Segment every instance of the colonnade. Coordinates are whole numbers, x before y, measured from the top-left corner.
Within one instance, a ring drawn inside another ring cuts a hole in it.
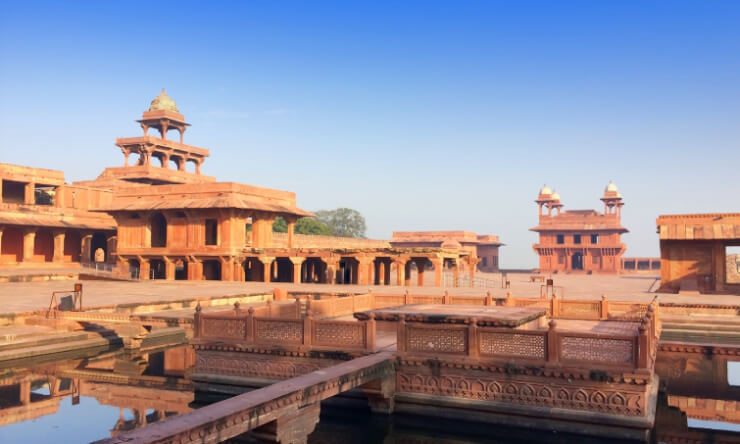
[[[0,263],[24,263],[47,262],[60,263],[79,262],[86,263],[96,261],[93,255],[96,248],[104,248],[104,260],[109,262],[116,250],[116,235],[111,232],[91,231],[75,229],[55,228],[36,226],[0,226]]]

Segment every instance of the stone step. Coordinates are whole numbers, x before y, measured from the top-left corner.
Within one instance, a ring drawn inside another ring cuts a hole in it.
[[[49,355],[67,352],[93,348],[111,346],[111,340],[103,337],[97,337],[93,338],[88,338],[81,340],[72,341],[28,347],[21,349],[13,349],[4,351],[0,351],[0,362],[32,358],[39,356]]]
[[[0,342],[0,352],[22,348],[48,345],[83,340],[89,337],[87,333],[83,332],[72,332],[70,333],[55,333],[39,335],[32,335],[14,339],[9,341],[4,341]]]
[[[740,325],[722,324],[701,324],[695,323],[689,324],[668,322],[664,322],[662,325],[662,329],[677,330],[706,331],[721,331],[734,332],[740,335]]]

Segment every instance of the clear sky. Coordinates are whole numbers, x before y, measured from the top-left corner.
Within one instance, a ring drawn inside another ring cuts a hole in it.
[[[135,121],[164,86],[193,126],[185,134],[185,142],[212,149],[203,173],[225,180],[296,191],[299,206],[311,210],[352,207],[366,216],[369,237],[388,238],[393,230],[468,230],[499,235],[507,245],[501,252],[502,267],[533,267],[537,261],[531,247],[537,236],[527,230],[537,224],[536,193],[544,182],[559,191],[566,209],[602,209],[599,199],[608,180],[616,182],[626,201],[623,214],[629,257],[658,255],[655,217],[663,213],[740,211],[740,1],[694,1],[631,2],[623,1],[407,2],[72,2],[40,3],[28,1],[0,3],[0,161],[65,170],[68,181],[95,178],[104,167],[122,165],[122,154],[113,144],[116,137],[139,135]]]

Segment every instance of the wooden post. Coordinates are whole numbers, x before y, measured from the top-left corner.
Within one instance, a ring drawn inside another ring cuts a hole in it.
[[[547,332],[547,352],[546,359],[548,363],[557,363],[559,360],[559,353],[558,334],[556,331],[556,325],[557,325],[555,320],[551,320],[549,323],[549,328]]]
[[[405,315],[401,314],[399,317],[397,328],[397,351],[401,353],[406,352],[406,336],[405,332],[406,328]]]
[[[472,358],[479,358],[478,332],[477,323],[477,318],[471,318],[468,328],[468,355]]]
[[[365,343],[366,345],[365,350],[371,352],[375,352],[376,342],[376,327],[375,314],[371,312],[369,315],[369,318],[366,322],[365,335]]]
[[[493,302],[492,295],[491,291],[487,291],[486,295],[485,304],[486,306],[490,306],[494,305]]]
[[[201,312],[202,308],[201,307],[200,302],[198,302],[195,308],[195,312],[193,321],[194,337],[195,338],[197,338],[201,336]]]
[[[600,319],[603,320],[607,320],[608,318],[609,309],[609,305],[606,294],[602,294],[600,306]]]
[[[311,310],[307,310],[306,316],[303,320],[304,325],[303,326],[303,345],[310,347],[312,344],[312,333],[313,333],[312,329],[313,323],[312,314]]]

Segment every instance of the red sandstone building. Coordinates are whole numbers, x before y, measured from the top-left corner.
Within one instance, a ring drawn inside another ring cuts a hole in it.
[[[478,262],[476,248],[456,242],[412,247],[394,246],[390,241],[294,235],[295,220],[312,214],[297,207],[295,193],[235,183],[222,183],[201,174],[201,166],[210,153],[208,149],[184,144],[184,133],[190,125],[169,96],[163,91],[137,121],[144,133],[140,136],[117,139],[115,144],[124,154],[124,166],[108,168],[95,180],[65,184],[63,172],[0,164],[2,203],[0,210],[0,265],[76,264],[102,261],[118,265],[119,272],[143,279],[233,280],[243,281],[410,285],[413,270],[417,278],[417,285],[424,285],[424,275],[432,270],[435,285],[442,285],[444,269],[455,275],[465,271],[472,279]],[[495,267],[498,263],[498,239],[490,236],[482,239],[472,233],[475,244],[496,249],[487,253]],[[273,233],[272,226],[277,217],[285,218],[288,226],[287,234]],[[178,131],[178,141],[167,139],[171,130]]]
[[[621,235],[629,231],[621,226],[621,209],[623,205],[622,198],[616,186],[610,182],[607,186],[601,199],[604,203],[604,214],[593,210],[577,210],[561,211],[563,206],[558,193],[551,190],[545,185],[540,191],[536,202],[539,207],[539,224],[530,230],[539,233],[539,242],[532,246],[539,257],[539,268],[541,272],[549,273],[556,272],[578,272],[619,273],[621,268],[621,257],[626,250],[626,245],[621,242]]]
[[[464,231],[413,231],[411,232],[393,232],[391,243],[394,247],[419,248],[419,247],[438,248],[445,247],[466,250],[477,259],[477,266],[479,270],[489,272],[499,272],[499,247],[503,245],[495,235],[478,235],[472,232]]]

